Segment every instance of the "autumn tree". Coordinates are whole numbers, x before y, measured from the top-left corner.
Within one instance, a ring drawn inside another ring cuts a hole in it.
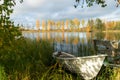
[[[111,30],[115,29],[116,25],[116,22],[114,21],[109,21],[105,23],[105,25],[107,28],[107,29]]]
[[[85,21],[83,18],[81,22],[82,26],[83,27],[84,27]]]
[[[44,20],[42,20],[42,30],[46,30],[45,26],[46,28],[45,24],[46,25]]]
[[[39,20],[36,20],[36,27],[38,31],[40,28],[40,24]]]
[[[51,24],[51,29],[54,30],[55,28],[55,23],[52,19]]]
[[[63,32],[64,30],[64,21],[61,21],[61,26]]]
[[[47,30],[50,31],[51,27],[51,22],[52,21],[48,20],[47,25]]]
[[[85,28],[87,32],[91,31],[91,29],[89,25],[87,24],[86,28]]]
[[[82,31],[84,28],[85,22],[84,18],[81,22],[82,26]]]
[[[57,30],[57,22],[54,22],[54,26],[55,24],[54,29],[55,30]]]
[[[79,29],[80,21],[76,18],[74,19],[73,20],[75,29]]]
[[[74,30],[74,28],[75,24],[74,24],[73,20],[70,20],[70,30]]]
[[[62,28],[61,27],[61,22],[59,21],[56,22],[57,28],[58,29]]]
[[[69,22],[67,19],[65,23],[67,29],[68,31]]]

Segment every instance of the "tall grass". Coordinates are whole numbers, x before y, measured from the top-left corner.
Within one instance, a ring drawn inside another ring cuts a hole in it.
[[[4,70],[4,67],[0,65],[0,80],[7,80],[6,74]]]
[[[9,47],[4,50],[0,49],[0,80],[82,80],[82,78],[76,74],[73,74],[67,71],[56,61],[52,58],[52,54],[54,50],[53,49],[53,45],[51,45],[51,41],[42,40],[38,41],[25,38],[21,38],[17,40],[16,40],[11,48],[9,48]],[[110,68],[103,68],[95,79],[100,80],[106,79],[105,80],[113,79],[115,75],[113,77],[114,70],[113,70]],[[107,77],[110,76],[109,78]],[[105,71],[107,72],[104,72]]]
[[[47,70],[49,66],[51,66],[53,62],[51,61],[53,60],[51,56],[53,52],[53,48],[51,44],[49,43],[51,42],[43,41],[36,42],[34,39],[33,41],[29,39],[26,39],[22,38],[20,39],[15,42],[14,43],[12,49],[8,51],[4,50],[0,50],[0,65],[4,66],[5,71],[9,80],[36,80],[41,77],[43,73]]]

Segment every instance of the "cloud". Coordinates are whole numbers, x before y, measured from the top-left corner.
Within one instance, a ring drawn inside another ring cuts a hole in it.
[[[24,4],[30,7],[35,7],[36,8],[40,6],[38,5],[42,5],[44,2],[44,0],[25,0],[23,4]]]
[[[50,1],[46,0],[24,0],[24,2],[22,4],[18,3],[17,4],[14,9],[14,13],[11,15],[11,19],[15,21],[17,23],[27,24],[31,24],[32,23],[35,27],[35,23],[36,19],[42,20],[46,20],[50,19],[55,20],[61,20],[72,19],[77,18],[81,20],[82,19],[100,18],[103,19],[105,18],[106,19],[110,18],[115,19],[120,19],[120,7],[116,8],[116,4],[114,0],[106,0],[106,1],[108,5],[106,6],[108,7],[102,8],[99,6],[95,4],[95,5],[91,7],[87,7],[81,8],[79,5],[78,8],[74,8],[74,1],[76,0],[48,0]]]
[[[4,2],[4,0],[0,0],[0,4],[1,6]]]

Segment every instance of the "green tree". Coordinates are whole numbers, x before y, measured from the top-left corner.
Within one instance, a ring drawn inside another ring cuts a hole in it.
[[[14,22],[10,20],[10,16],[13,12],[13,6],[15,6],[16,2],[15,4],[15,0],[1,0],[4,2],[0,4],[0,48],[3,49],[8,49],[8,46],[10,48],[11,47],[13,42],[15,41],[13,40],[17,40],[15,39],[21,35],[20,29],[19,31],[19,28],[14,26]]]
[[[58,20],[56,24],[57,30],[60,30],[61,26],[61,22],[59,21]]]
[[[115,28],[116,30],[120,30],[120,21],[117,21],[116,24]]]
[[[74,21],[72,20],[70,20],[70,30],[74,30],[75,26]]]
[[[94,25],[94,20],[90,19],[92,20],[88,20],[88,26],[90,27],[90,31],[96,30],[95,29],[95,25],[94,27],[95,23]]]
[[[100,31],[105,30],[105,26],[103,22],[102,23],[102,19],[101,21],[98,17],[95,22],[95,27]]]
[[[95,4],[97,4],[101,6],[102,7],[106,7],[108,5],[106,3],[108,2],[105,0],[75,0],[75,2],[76,2],[74,6],[76,8],[80,3],[81,8],[82,7],[85,5],[87,5],[87,7],[90,7],[94,5]],[[116,3],[117,8],[118,7],[120,3],[120,0],[114,0]]]

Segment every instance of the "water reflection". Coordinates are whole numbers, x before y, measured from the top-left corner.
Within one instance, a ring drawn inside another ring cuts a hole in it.
[[[118,41],[120,40],[120,32],[105,32],[101,33],[95,33],[95,37],[98,39],[108,40],[113,41],[113,40]]]
[[[26,37],[33,39],[36,39],[37,41],[42,40],[51,40],[53,43],[55,52],[56,51],[63,51],[68,52],[75,55],[76,56],[86,56],[96,54],[94,50],[93,41],[93,39],[100,39],[113,40],[117,40],[117,42],[120,38],[120,33],[109,33],[111,32],[107,33],[109,32],[105,33],[107,32],[103,33],[105,32],[101,33],[94,33],[78,32],[23,32],[23,36]]]

